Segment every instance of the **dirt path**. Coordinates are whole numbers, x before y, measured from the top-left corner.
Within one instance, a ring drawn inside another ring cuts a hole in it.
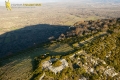
[[[101,33],[97,34],[93,37],[93,36],[89,38],[84,41],[81,41],[80,44],[84,44],[91,41],[97,37],[103,35],[107,34],[107,32],[99,32]]]

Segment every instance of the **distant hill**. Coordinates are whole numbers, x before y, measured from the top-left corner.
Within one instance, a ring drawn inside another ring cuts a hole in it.
[[[93,2],[98,2],[109,3],[109,2],[116,3],[120,3],[120,0],[89,0]]]

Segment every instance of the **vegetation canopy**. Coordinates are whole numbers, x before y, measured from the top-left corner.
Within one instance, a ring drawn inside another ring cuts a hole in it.
[[[57,61],[53,61],[52,64],[53,67],[57,67],[61,66],[62,62],[59,60],[55,60]]]

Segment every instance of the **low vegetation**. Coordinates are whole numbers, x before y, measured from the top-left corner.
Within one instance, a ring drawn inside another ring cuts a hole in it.
[[[52,62],[52,66],[55,67],[57,67],[61,65],[63,63],[59,60],[55,60],[57,61]]]
[[[60,43],[64,43],[66,42],[70,44],[73,44],[74,50],[75,51],[68,54],[59,56],[56,57],[59,59],[66,59],[69,65],[70,66],[64,69],[59,73],[55,74],[52,72],[47,70],[44,71],[46,74],[43,79],[52,79],[57,80],[55,79],[61,80],[65,80],[67,79],[72,80],[76,80],[86,78],[84,79],[89,79],[93,80],[98,79],[102,80],[107,78],[108,79],[118,79],[119,74],[120,70],[119,56],[120,50],[119,52],[120,48],[119,46],[120,40],[120,19],[113,19],[113,24],[111,20],[99,20],[100,22],[103,21],[103,23],[107,21],[111,21],[107,24],[109,25],[105,27],[99,32],[94,32],[89,35],[84,35],[82,39],[84,40],[79,40],[79,35],[71,35],[74,37],[69,36],[70,38],[66,38],[64,37],[64,40],[60,40]],[[52,65],[55,67],[57,67],[61,65],[61,63],[58,59],[58,61],[55,61]],[[77,43],[77,49],[76,46],[76,41]],[[69,37],[67,35],[63,35],[65,36]],[[87,38],[84,36],[88,36]],[[55,57],[57,56],[53,56],[51,57]],[[81,25],[81,24],[82,23],[78,24]],[[78,39],[76,38],[77,36],[78,38]],[[76,26],[75,29],[77,28]],[[104,33],[105,31],[105,35]],[[83,45],[80,45],[81,44]]]
[[[21,58],[22,56],[23,60],[20,60],[19,64],[14,66],[14,63],[11,63],[12,69],[10,68],[14,72],[15,68],[16,70],[19,65],[19,70],[23,69],[21,65],[23,65],[27,70],[32,70],[27,68],[28,64],[28,61],[30,64],[32,60],[33,64],[32,66],[29,64],[31,67],[28,68],[32,68],[33,65],[34,67],[31,72],[26,70],[25,74],[27,74],[27,72],[29,72],[29,75],[25,75],[24,76],[26,77],[21,77],[25,79],[25,78],[33,80],[35,79],[36,80],[40,79],[43,75],[45,73],[43,80],[68,80],[89,79],[93,80],[100,79],[98,80],[111,79],[111,80],[118,79],[120,76],[119,74],[120,70],[119,60],[120,54],[119,56],[120,50],[119,44],[120,42],[120,20],[119,18],[117,19],[108,19],[93,21],[79,22],[81,23],[75,23],[74,27],[71,27],[70,30],[63,34],[62,33],[58,39],[55,39],[50,42],[52,43],[45,44],[44,46],[38,47],[31,52],[29,50],[29,54],[33,55],[28,57],[29,58],[24,58],[24,57],[21,53]],[[61,65],[60,59],[65,59],[68,63],[69,67],[67,67],[63,69],[59,72],[55,74],[55,73],[47,69],[44,69],[42,66],[45,61],[48,61],[55,58],[58,59],[58,60],[52,63],[52,66],[57,67]],[[0,79],[10,79],[8,78],[14,79],[16,78],[10,77],[9,78],[10,74],[8,73],[3,73],[2,70],[5,70],[7,66],[4,66],[0,68],[1,70],[1,75]],[[12,59],[14,62],[15,60],[16,55],[14,58],[9,58],[10,61]],[[87,22],[89,22],[88,23],[87,25],[83,25]],[[23,54],[28,56],[27,51],[26,54]],[[23,61],[24,61],[24,63],[20,63]],[[86,26],[88,25],[89,24],[91,26],[88,26]],[[32,75],[32,79],[31,77]]]

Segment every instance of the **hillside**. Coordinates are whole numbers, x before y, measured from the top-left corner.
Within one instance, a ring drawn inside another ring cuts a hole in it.
[[[65,55],[65,54],[55,56],[48,54],[41,55],[40,57],[35,58],[35,62],[39,65],[37,65],[37,68],[34,73],[33,79],[37,80],[41,78],[42,78],[42,80],[82,80],[86,79],[91,80],[97,80],[95,79],[102,80],[119,80],[120,78],[120,59],[119,61],[120,54],[119,56],[120,50],[120,28],[120,20],[119,18],[117,19],[107,19],[95,21],[99,24],[98,21],[102,23],[107,25],[107,27],[104,27],[104,25],[101,25],[101,26],[103,30],[100,30],[100,32],[94,33],[91,32],[92,36],[91,34],[90,39],[88,37],[84,39],[84,41],[82,41],[78,40],[78,37],[76,38],[73,37],[74,35],[69,39],[67,38],[62,39],[60,42],[61,43],[65,43],[73,44],[74,52],[70,52],[70,53]],[[62,62],[57,66],[53,66],[55,60],[59,60]],[[80,26],[85,23],[84,22],[80,23],[77,23],[77,26],[75,23],[75,29],[79,26]],[[77,42],[77,48],[75,45],[74,47],[74,43]],[[95,30],[96,29],[92,30],[95,31]],[[77,36],[79,36],[79,35],[75,35]],[[68,39],[67,40],[67,41],[64,40]],[[90,22],[92,21],[87,21]],[[93,27],[95,28],[94,25]],[[97,25],[96,23],[95,25]],[[86,28],[85,30],[87,30]],[[54,42],[53,44],[55,44]],[[94,24],[94,21],[93,22]],[[91,24],[92,26],[92,23]],[[106,24],[107,23],[109,24]],[[107,33],[104,33],[105,32]]]
[[[93,80],[100,79],[114,79],[119,80],[120,74],[120,63],[119,59],[120,55],[119,54],[120,50],[119,46],[120,40],[120,18],[117,18],[113,19],[102,19],[94,21],[91,20],[89,21],[78,22],[71,26],[67,32],[63,33],[57,38],[53,38],[53,35],[50,39],[50,42],[42,45],[38,45],[25,51],[20,53],[17,55],[12,56],[2,59],[1,58],[0,66],[1,64],[0,71],[0,79],[3,80],[14,80],[18,79],[27,80],[40,79],[40,78],[44,80],[57,80],[55,79],[61,80],[59,79],[66,80],[91,79]]]
[[[0,6],[0,23],[1,21],[0,28],[0,58],[16,54],[17,56],[17,53],[33,46],[39,45],[41,43],[48,41],[48,38],[53,36],[56,38],[61,34],[65,32],[62,30],[67,30],[69,29],[65,27],[69,27],[75,23],[79,21],[83,22],[84,21],[103,19],[107,19],[120,17],[119,12],[120,14],[120,10],[119,7],[120,7],[119,3],[114,3],[116,4],[110,3],[95,3],[99,0],[93,2],[93,0],[76,0],[78,1],[70,0],[69,2],[64,0],[58,0],[61,2],[49,3],[42,3],[42,6],[33,8],[12,8],[12,11],[7,11],[5,7],[4,6]],[[71,32],[69,32],[68,35],[71,35]],[[89,32],[90,29],[89,29],[85,31],[87,31]],[[48,28],[46,32],[46,27]],[[63,2],[61,1],[65,1],[66,2]],[[85,27],[88,28],[88,26]],[[88,34],[90,34],[89,33],[85,33]],[[45,35],[41,35],[42,34],[43,34]]]

